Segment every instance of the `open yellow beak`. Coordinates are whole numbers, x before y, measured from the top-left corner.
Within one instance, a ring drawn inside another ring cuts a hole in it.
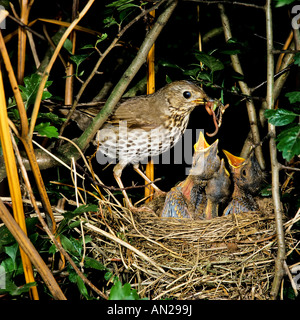
[[[205,139],[205,138],[202,131],[201,130],[199,136],[198,140],[194,146],[194,151],[196,152],[200,150],[203,150],[209,147],[210,146]]]
[[[244,158],[235,156],[229,152],[223,149],[223,151],[226,156],[228,160],[230,165],[235,168],[239,167],[240,166],[244,163],[245,159]]]

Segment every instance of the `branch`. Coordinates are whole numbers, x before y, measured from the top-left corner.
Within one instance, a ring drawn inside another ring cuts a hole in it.
[[[248,114],[253,140],[255,145],[260,145],[260,136],[258,127],[257,122],[257,118],[254,104],[252,100],[246,100],[246,103]],[[218,5],[220,11],[223,28],[226,41],[232,38],[232,35],[230,27],[229,20],[225,12],[223,4]],[[237,55],[231,55],[231,60],[235,71],[243,75],[243,71],[238,57]],[[255,149],[256,156],[261,168],[264,169],[265,167],[265,162],[264,160],[261,145]],[[239,81],[239,85],[241,89],[242,93],[248,96],[251,96],[251,91],[247,84],[243,81]]]
[[[285,248],[284,232],[282,218],[282,208],[280,200],[279,181],[279,165],[277,159],[277,152],[275,139],[276,137],[276,131],[275,126],[269,123],[268,126],[268,130],[270,137],[270,141],[269,145],[270,149],[270,155],[272,175],[272,195],[274,207],[276,231],[277,231],[277,239],[278,245],[277,256],[275,260],[275,273],[271,291],[271,296],[274,300],[277,297],[281,281],[284,274]],[[273,34],[272,17],[271,0],[267,0],[265,9],[266,19],[267,49],[267,98],[266,100],[268,109],[274,109],[274,66],[273,45]]]
[[[263,6],[255,5],[255,4],[239,2],[235,1],[221,0],[217,1],[205,0],[185,0],[183,1],[188,1],[200,3],[207,4],[226,4],[237,5],[254,8],[259,9],[264,9],[264,7]]]
[[[66,298],[55,280],[55,279],[45,263],[31,242],[26,235],[21,229],[16,222],[0,199],[0,218],[5,224],[8,229],[12,234],[21,247],[30,259],[45,282],[51,293],[55,299],[66,300]]]
[[[172,14],[178,2],[177,0],[170,0],[167,2],[167,6],[164,12],[160,15],[150,31],[149,31],[136,56],[121,78],[106,102],[104,107],[97,115],[93,120],[93,121],[85,131],[78,139],[76,142],[82,151],[86,147],[104,123],[108,117],[111,113],[115,106],[119,101],[129,84],[146,60],[147,55],[151,47],[156,40],[160,33]],[[65,152],[65,150],[61,148],[62,151]]]
[[[157,3],[152,7],[150,9],[146,10],[143,11],[126,25],[118,34],[108,47],[103,54],[101,54],[99,59],[95,65],[92,71],[88,77],[84,82],[75,98],[74,102],[66,118],[66,120],[62,126],[59,134],[62,135],[71,117],[75,110],[82,95],[86,88],[97,72],[101,64],[111,50],[117,46],[120,39],[124,34],[134,23],[138,21],[147,14],[158,7],[164,2],[167,0],[161,0],[161,1]]]

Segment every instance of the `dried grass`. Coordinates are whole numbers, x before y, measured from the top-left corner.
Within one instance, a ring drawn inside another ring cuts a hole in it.
[[[183,299],[269,299],[269,294],[274,272],[274,260],[277,250],[277,246],[274,216],[271,212],[261,214],[256,212],[217,218],[210,220],[195,221],[187,219],[161,218],[152,213],[146,212],[135,214],[123,208],[111,212],[101,211],[101,218],[91,220],[84,226],[93,237],[94,251],[103,264],[126,277],[133,287],[137,288],[140,296],[155,299],[168,298]],[[285,223],[285,235],[287,250],[290,254],[294,249],[296,242],[290,226],[300,219],[299,215],[298,218]]]

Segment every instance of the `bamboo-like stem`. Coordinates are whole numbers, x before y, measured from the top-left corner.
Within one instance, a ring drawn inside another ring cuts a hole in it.
[[[43,74],[41,80],[34,105],[32,113],[29,131],[29,138],[31,138],[33,133],[38,114],[43,93],[45,85],[53,65],[65,41],[71,32],[87,12],[95,0],[89,0],[85,7],[83,9],[75,20],[69,26],[60,40],[50,60],[48,65],[45,69]]]
[[[34,195],[25,166],[24,165],[19,150],[15,141],[12,135],[11,134],[12,138],[13,146],[15,152],[16,158],[18,161],[25,185],[31,201],[31,203],[43,227],[48,234],[50,231],[41,214]],[[44,270],[45,277],[48,279],[45,282],[51,292],[51,287],[57,288],[54,290],[56,291],[60,291],[55,279],[51,276],[49,278],[49,272],[47,266],[42,263],[39,267]],[[59,293],[60,297],[57,298],[63,298],[63,296]],[[49,287],[48,284],[52,284]],[[38,260],[40,260],[39,257]]]
[[[26,41],[27,37],[26,30],[24,29],[20,26],[18,29],[18,67],[17,76],[18,82],[20,85],[23,81],[25,69],[26,46]],[[20,19],[23,24],[26,25],[28,24],[28,19],[31,7],[34,1],[34,0],[23,0],[20,2],[21,12]]]
[[[148,67],[147,74],[147,94],[151,94],[155,92],[155,43],[154,43],[149,51],[147,58],[147,63]],[[154,164],[152,159],[150,159],[146,166],[146,170],[145,173],[148,178],[152,181],[154,181]],[[153,194],[154,190],[152,186],[150,184],[149,186],[145,188],[145,198],[147,198],[146,202],[148,202],[153,199]],[[156,18],[155,17],[155,10],[150,12],[150,17]],[[145,180],[145,184],[149,183]]]
[[[24,165],[20,154],[15,144],[15,149],[17,158],[19,163],[26,187],[28,192],[34,209],[42,226],[47,234],[49,238],[55,245],[60,252],[70,263],[74,269],[85,283],[91,287],[98,295],[105,299],[108,297],[98,289],[82,274],[66,251],[64,249],[58,240],[50,230],[43,218],[36,202],[30,183],[25,166]],[[49,273],[45,272],[45,276],[49,280],[44,282],[48,285],[48,283],[52,283],[52,287],[55,279],[51,277],[49,279]],[[53,285],[58,287],[57,283]],[[42,265],[41,268],[45,268]],[[49,287],[50,291],[52,289]]]
[[[274,207],[278,247],[276,260],[275,261],[275,273],[271,291],[271,298],[276,299],[280,286],[281,281],[284,274],[285,248],[285,242],[282,215],[282,208],[280,200],[279,181],[279,165],[277,159],[277,152],[275,139],[276,137],[276,133],[275,126],[269,123],[268,128],[270,139],[269,147],[270,149],[270,156],[272,175],[272,195]],[[271,0],[267,0],[265,9],[266,19],[267,50],[267,96],[266,100],[268,109],[274,109],[274,67],[273,44],[273,32],[272,17]]]
[[[151,8],[142,12],[136,17],[127,24],[118,34],[113,40],[109,46],[106,49],[103,54],[100,54],[100,57],[94,67],[92,71],[88,77],[83,83],[76,96],[73,104],[66,118],[66,120],[62,126],[59,134],[62,135],[71,117],[74,112],[83,93],[97,72],[99,68],[103,61],[112,49],[116,47],[120,39],[129,28],[146,14],[151,11],[152,8],[155,8],[167,0],[162,0],[156,4]]]
[[[67,62],[66,71],[65,92],[65,102],[64,100],[65,105],[71,105],[73,102],[73,87],[74,79],[73,75],[74,71],[74,66],[71,62]],[[73,22],[76,17],[78,8],[79,1],[77,0],[73,0],[72,11],[72,20]],[[76,34],[75,30],[73,30],[70,35],[70,40],[72,43],[72,54],[75,54],[76,40]]]
[[[0,69],[0,135],[1,145],[3,153],[8,182],[11,198],[13,199],[12,206],[14,217],[23,232],[26,234],[26,229],[25,218],[23,209],[23,205],[17,168],[14,156],[13,148],[10,136],[10,131],[8,121],[8,117],[7,113],[2,74]],[[26,254],[21,248],[20,251],[23,266],[26,283],[35,282],[34,278],[32,266],[28,256]],[[39,298],[38,292],[36,287],[31,287],[30,292],[34,300],[38,300]]]
[[[51,293],[54,299],[67,300],[59,287],[52,274],[43,260],[40,256],[37,251],[24,232],[19,226],[13,218],[3,203],[0,198],[0,217],[21,247],[30,259],[34,265],[45,282]]]
[[[247,100],[246,103],[250,125],[251,130],[254,144],[256,145],[255,152],[256,156],[261,168],[265,170],[265,163],[262,151],[260,144],[260,136],[258,127],[257,122],[257,118],[254,104],[252,100]],[[224,4],[218,4],[219,9],[220,11],[223,28],[226,41],[232,38],[232,34],[231,32],[229,20],[225,12]],[[240,63],[238,55],[234,54],[236,55],[231,55],[231,59],[234,70],[239,73],[243,75],[243,71]],[[251,96],[251,91],[247,84],[243,81],[239,81],[239,85],[243,94],[246,94],[247,96]]]
[[[0,51],[7,71],[9,79],[15,98],[18,110],[20,116],[21,126],[21,135],[26,136],[28,132],[28,120],[25,108],[21,94],[18,85],[16,78],[14,74],[13,69],[5,44],[2,34],[1,29],[0,32]]]
[[[41,195],[47,217],[47,220],[54,233],[56,229],[56,224],[54,218],[51,206],[41,175],[40,170],[38,166],[33,147],[31,139],[28,138],[28,120],[27,115],[23,101],[18,87],[16,78],[14,74],[13,70],[4,41],[0,30],[0,49],[3,59],[9,78],[11,86],[13,90],[21,120],[21,134],[19,137],[23,143],[33,172],[36,179],[37,186]]]

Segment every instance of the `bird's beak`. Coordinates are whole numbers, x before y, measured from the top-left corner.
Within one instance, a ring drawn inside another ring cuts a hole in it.
[[[206,104],[207,100],[208,99],[201,98],[199,98],[192,101],[192,102],[196,104],[197,105],[202,105]]]
[[[214,157],[217,155],[218,151],[218,140],[219,142],[218,138],[213,144],[209,145],[205,139],[203,134],[201,130],[199,136],[197,143],[194,145],[194,149],[195,153],[206,150],[205,151],[205,153],[209,154],[209,156]]]
[[[209,147],[210,146],[205,139],[205,138],[202,131],[201,130],[199,136],[198,140],[194,146],[194,151],[197,152],[197,151],[205,149]]]
[[[234,156],[234,155],[223,149],[223,151],[226,156],[228,160],[230,165],[235,168],[236,168],[242,165],[245,161],[245,159],[241,157]]]

